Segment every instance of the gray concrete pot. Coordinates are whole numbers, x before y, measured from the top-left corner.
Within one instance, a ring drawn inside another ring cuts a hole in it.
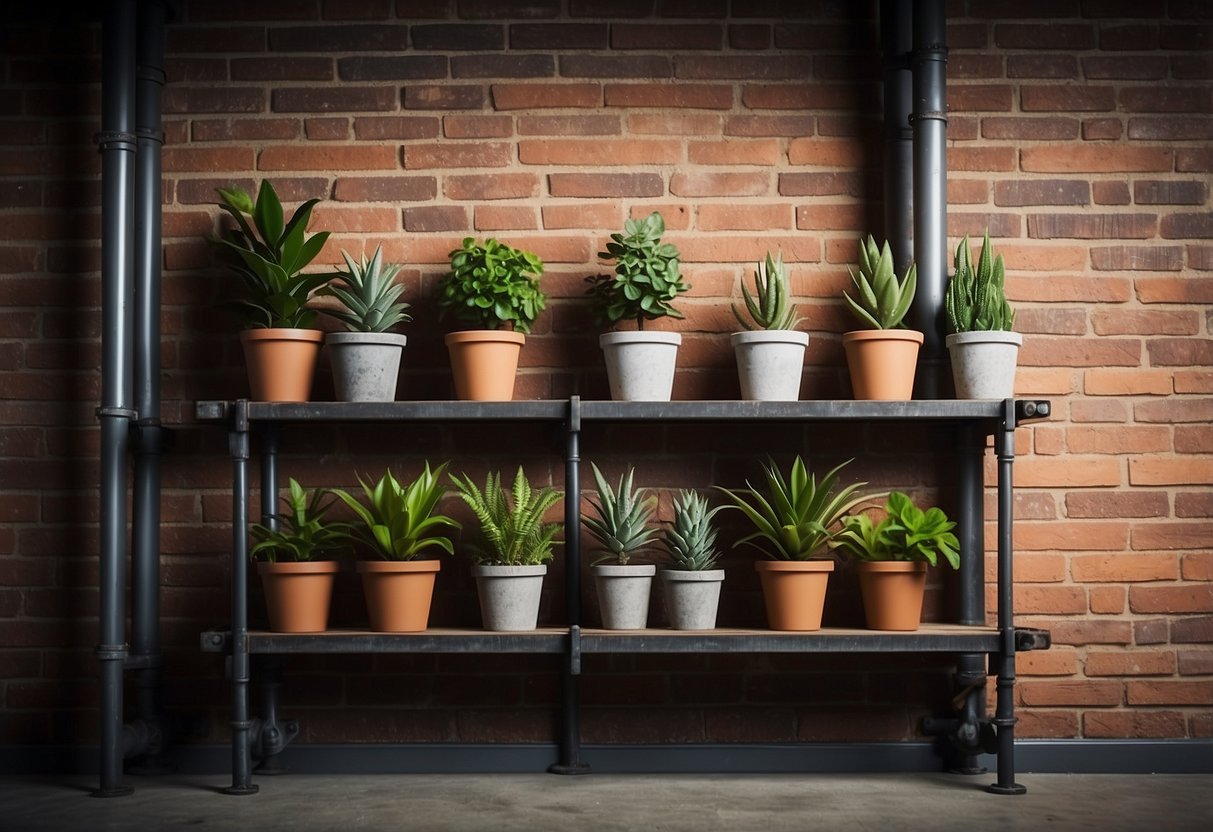
[[[395,400],[398,376],[406,336],[392,333],[332,332],[326,335],[325,342],[332,371],[337,400],[351,402],[363,401],[388,402]]]
[[[1022,335],[1011,331],[974,331],[948,335],[945,340],[952,366],[955,390],[957,399],[1004,399],[1013,397],[1018,352],[1022,342]]]
[[[715,628],[722,584],[725,574],[723,569],[696,571],[663,569],[661,573],[663,584],[663,595],[667,617],[672,628],[680,630],[709,630]]]
[[[603,351],[612,399],[616,401],[670,401],[675,373],[678,347],[681,343],[681,334],[658,331],[623,331],[603,333],[598,340]]]
[[[757,330],[732,333],[730,339],[734,351],[739,377],[742,399],[761,401],[795,401],[799,399],[805,352],[809,341],[809,333],[789,330]]]
[[[604,564],[593,567],[603,626],[607,629],[644,629],[647,625],[652,580],[657,568],[651,564]]]
[[[548,566],[542,564],[521,566],[475,565],[471,569],[476,582],[484,629],[492,631],[524,631],[536,629],[543,581]]]

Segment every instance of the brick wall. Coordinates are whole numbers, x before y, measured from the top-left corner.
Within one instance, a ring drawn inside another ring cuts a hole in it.
[[[551,301],[524,353],[518,396],[607,395],[581,279],[602,269],[594,253],[627,216],[662,210],[691,282],[684,333],[676,398],[737,397],[727,338],[738,280],[767,249],[783,250],[811,334],[804,396],[848,396],[839,333],[850,325],[838,300],[859,233],[881,233],[880,68],[873,3],[481,2],[186,2],[168,35],[164,168],[164,420],[179,427],[177,448],[165,458],[162,547],[168,708],[212,717],[205,739],[227,737],[222,660],[197,653],[197,631],[223,622],[227,607],[228,468],[224,438],[190,424],[193,400],[243,395],[242,365],[230,322],[215,306],[234,286],[213,264],[204,237],[216,228],[213,188],[271,179],[287,202],[322,196],[311,227],[333,230],[323,261],[382,245],[403,268],[416,319],[408,328],[403,397],[446,398],[451,387],[431,295],[448,253],[462,237],[494,235],[543,257]],[[1197,0],[1174,0],[1156,12],[1118,1],[969,2],[949,4],[949,230],[952,240],[989,229],[1006,260],[1024,346],[1017,392],[1054,400],[1054,418],[1017,435],[1016,611],[1023,623],[1052,629],[1055,648],[1019,660],[1022,737],[1169,738],[1213,735],[1213,499],[1213,321],[1211,10]],[[98,375],[100,326],[99,27],[52,2],[8,22],[0,38],[0,529],[0,744],[95,741]],[[948,674],[919,658],[591,657],[584,686],[587,741],[758,741],[916,738],[916,720],[948,697]],[[554,663],[540,657],[381,656],[292,660],[286,706],[312,741],[457,741],[554,739],[559,680]],[[658,488],[740,482],[763,453],[861,454],[857,475],[950,500],[954,484],[936,456],[950,441],[926,429],[903,435],[781,429],[731,438],[700,430],[604,431],[585,440],[603,462],[641,457],[645,482]],[[442,458],[476,474],[505,449],[500,465],[561,477],[545,435],[525,428],[504,436],[430,427],[353,433],[295,432],[283,469],[312,485],[353,485],[353,472]],[[722,622],[755,625],[762,616],[747,556],[733,554]],[[465,560],[446,563],[435,618],[441,623],[476,623]],[[858,603],[845,575],[835,582],[827,623],[855,621]],[[356,584],[341,585],[334,622],[353,623],[363,614]],[[544,614],[558,621],[562,603],[554,590]],[[936,586],[931,611],[946,609],[949,593]],[[332,395],[323,369],[315,395]]]

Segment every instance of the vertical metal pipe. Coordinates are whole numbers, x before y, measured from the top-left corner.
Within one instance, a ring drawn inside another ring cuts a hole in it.
[[[884,183],[885,237],[889,242],[893,253],[896,272],[900,276],[914,259],[913,236],[913,134],[911,120],[913,95],[910,56],[912,45],[912,0],[880,0],[881,45],[883,57],[884,121]]]
[[[100,420],[100,600],[98,657],[100,661],[100,784],[94,795],[104,797],[130,794],[131,788],[122,786],[123,680],[126,657],[124,599],[127,546],[127,459],[130,423],[132,419],[131,342],[133,213],[131,197],[134,179],[135,136],[133,132],[133,110],[135,95],[135,0],[116,0],[106,4],[103,20],[103,66],[102,121],[98,144],[102,155],[102,366]]]
[[[961,561],[959,572],[960,590],[957,611],[957,623],[965,625],[985,625],[984,586],[985,582],[984,559],[984,461],[987,437],[973,426],[967,425],[961,429],[957,438],[959,450],[957,530],[959,534]]]
[[[913,129],[914,251],[917,268],[917,293],[907,319],[908,326],[925,333],[915,385],[915,398],[939,398],[947,387],[946,380],[950,370],[943,341],[945,334],[944,303],[947,275],[946,59],[946,0],[913,0]]]

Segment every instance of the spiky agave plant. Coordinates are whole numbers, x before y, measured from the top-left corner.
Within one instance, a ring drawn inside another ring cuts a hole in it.
[[[647,495],[644,489],[633,489],[634,467],[629,466],[613,489],[595,464],[591,464],[596,484],[597,496],[588,500],[598,517],[584,517],[583,522],[592,536],[601,543],[606,551],[594,564],[612,561],[625,566],[634,554],[648,543],[657,530],[650,522],[656,505],[656,497]]]
[[[712,525],[712,518],[727,506],[709,507],[709,500],[693,491],[683,490],[673,499],[674,518],[670,527],[665,530],[663,541],[671,559],[671,568],[684,571],[707,571],[715,568],[721,554],[716,545],[717,532]]]
[[[865,328],[876,329],[892,329],[899,328],[912,303],[916,290],[916,265],[911,263],[902,279],[898,281],[894,269],[891,249],[887,241],[879,249],[870,233],[865,242],[862,238],[859,243],[858,274],[848,267],[858,298],[853,298],[844,291],[843,296],[852,312]]]
[[[477,564],[510,565],[535,565],[550,562],[556,535],[562,526],[559,522],[543,522],[544,514],[561,499],[562,493],[549,486],[532,488],[521,465],[515,476],[512,489],[502,489],[499,472],[488,474],[482,491],[465,473],[463,477],[451,476],[460,495],[477,516],[490,549],[473,549],[473,556]]]
[[[399,323],[413,320],[406,312],[410,305],[398,299],[405,288],[394,280],[402,266],[398,264],[383,264],[381,246],[377,246],[369,262],[364,254],[357,262],[345,251],[341,252],[348,269],[336,273],[333,282],[319,290],[317,294],[334,297],[340,302],[341,308],[323,310],[328,314],[340,321],[352,332],[379,333],[386,332]]]
[[[791,303],[789,275],[784,267],[781,253],[774,259],[768,250],[764,260],[758,263],[754,273],[755,290],[752,295],[743,280],[741,287],[744,304],[750,320],[744,317],[736,304],[732,305],[733,312],[740,325],[747,330],[792,330],[802,319],[797,316],[795,305]]]
[[[1014,312],[1005,296],[1005,265],[1001,254],[995,256],[987,229],[984,235],[981,253],[976,268],[974,268],[968,234],[957,248],[954,263],[954,273],[947,286],[945,304],[951,332],[988,331],[1009,331],[1013,329]]]

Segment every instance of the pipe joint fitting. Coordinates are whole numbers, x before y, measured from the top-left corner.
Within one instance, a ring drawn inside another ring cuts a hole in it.
[[[110,150],[120,150],[134,153],[137,149],[137,138],[135,134],[127,131],[101,131],[95,136],[99,152],[104,152]]]
[[[125,662],[129,654],[129,645],[125,643],[120,644],[98,644],[95,648],[95,654],[100,661],[118,661]]]

